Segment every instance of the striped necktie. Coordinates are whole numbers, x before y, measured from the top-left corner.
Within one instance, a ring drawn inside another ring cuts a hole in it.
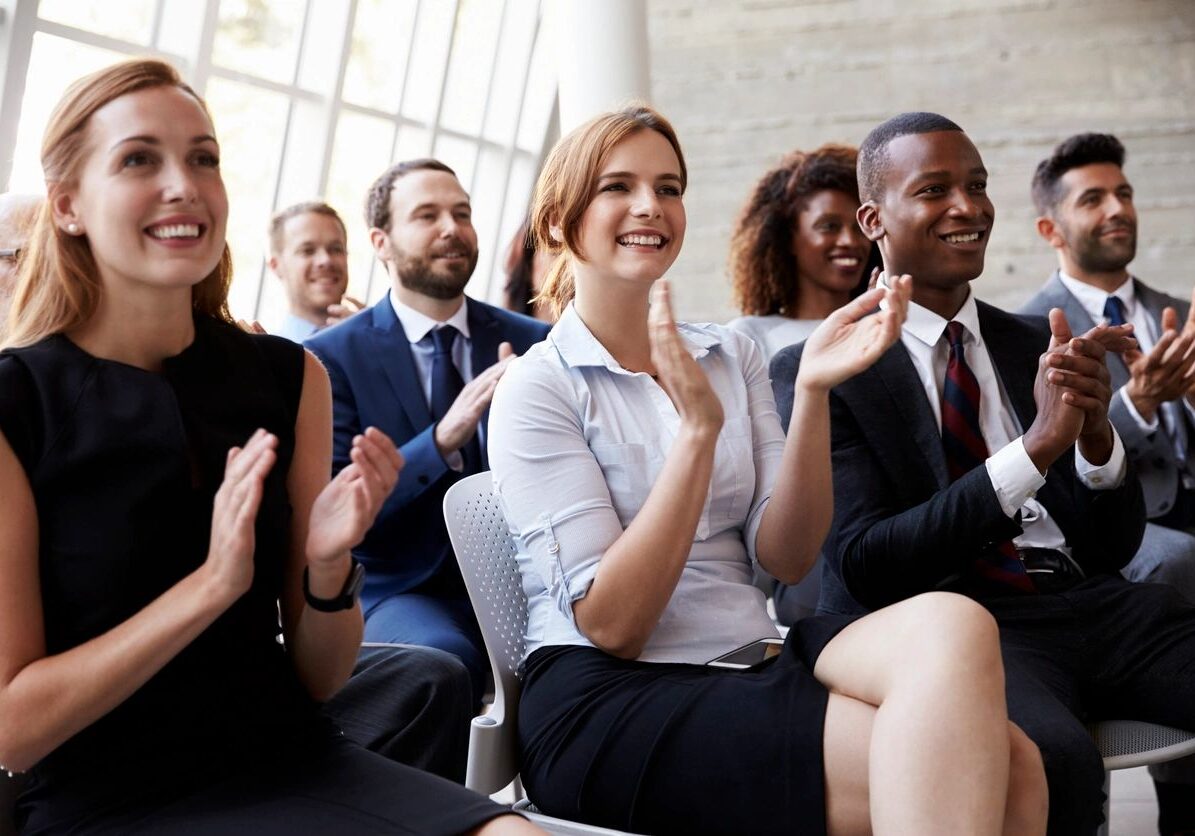
[[[988,449],[982,434],[979,421],[980,389],[978,381],[966,362],[963,338],[966,330],[960,322],[950,321],[945,332],[950,349],[941,404],[942,438],[949,476],[952,482],[984,463],[988,456]],[[977,576],[995,585],[1003,592],[1015,591],[1025,593],[1036,592],[1011,541],[1005,541],[977,559],[973,568]]]

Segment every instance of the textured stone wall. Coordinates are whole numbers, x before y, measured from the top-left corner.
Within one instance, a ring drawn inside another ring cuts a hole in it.
[[[733,315],[726,272],[727,247],[732,222],[755,180],[786,151],[835,140],[857,144],[872,126],[898,111],[936,110],[960,123],[975,141],[991,174],[989,189],[998,213],[978,296],[1010,308],[1025,300],[1055,265],[1054,253],[1035,234],[1028,185],[1034,167],[1061,138],[1087,129],[1115,133],[1129,149],[1126,170],[1137,191],[1140,249],[1132,271],[1149,283],[1186,298],[1195,284],[1195,0],[648,0],[653,97],[680,132],[690,170],[686,248],[671,273],[683,317],[721,321]]]

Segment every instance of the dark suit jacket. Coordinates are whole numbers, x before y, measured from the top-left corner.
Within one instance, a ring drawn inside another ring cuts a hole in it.
[[[1109,417],[1123,441],[1141,482],[1148,515],[1152,517],[1160,516],[1172,510],[1179,481],[1179,468],[1174,448],[1168,435],[1161,431],[1147,432],[1142,429],[1127,408],[1122,397],[1115,395],[1110,405]],[[1095,325],[1088,313],[1060,279],[1056,271],[1039,292],[1020,309],[1020,313],[1046,315],[1052,307],[1062,308],[1074,333],[1082,333]],[[1152,289],[1133,278],[1135,296],[1158,325],[1165,307],[1175,307],[1181,323],[1187,318],[1189,303]],[[1120,354],[1109,354],[1108,365],[1113,389],[1118,390],[1129,381],[1130,374]],[[1186,420],[1180,403],[1173,417],[1185,422],[1191,437],[1191,425]],[[1188,463],[1195,472],[1195,459]],[[1195,456],[1193,449],[1188,456]]]
[[[949,584],[989,548],[1021,533],[1019,518],[1010,520],[1002,511],[985,468],[979,467],[950,484],[939,430],[907,349],[899,341],[870,368],[832,390],[830,398],[835,514],[825,546],[820,610],[841,613],[865,612]],[[1067,452],[1053,464],[1037,497],[1061,528],[1076,560],[1089,575],[1115,572],[1133,557],[1144,531],[1144,510],[1140,486],[1131,469],[1120,488],[1103,491],[1088,490],[1076,477],[1073,454]],[[1048,326],[1041,319],[1015,316],[980,302],[978,306],[981,332],[1021,426],[1028,429],[1037,413],[1032,393],[1039,355],[1049,344]],[[781,418],[787,426],[802,344],[782,350],[772,361],[771,372]]]
[[[444,565],[455,566],[442,513],[443,492],[461,475],[449,469],[434,443],[434,426],[409,343],[387,294],[373,308],[310,337],[304,344],[323,362],[331,381],[334,412],[333,474],[348,465],[352,439],[370,425],[384,431],[400,448],[405,462],[398,485],[383,505],[373,526],[353,553],[368,569],[364,598],[367,604],[386,596],[408,591],[433,577]],[[497,361],[498,344],[508,340],[519,355],[547,335],[547,324],[467,298],[472,368],[475,376]]]

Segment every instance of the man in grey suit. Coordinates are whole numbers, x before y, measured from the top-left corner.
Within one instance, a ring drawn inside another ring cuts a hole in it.
[[[1037,166],[1031,187],[1037,213],[1037,231],[1057,252],[1060,267],[1020,312],[1044,315],[1052,308],[1061,307],[1076,334],[1101,321],[1132,323],[1141,351],[1122,355],[1106,355],[1114,393],[1108,415],[1123,442],[1142,485],[1149,521],[1140,549],[1122,573],[1131,580],[1169,583],[1195,602],[1195,420],[1195,384],[1193,380],[1195,321],[1190,304],[1148,287],[1127,270],[1136,252],[1137,220],[1132,187],[1123,172],[1124,147],[1113,135],[1088,133],[1069,137]],[[1195,826],[1195,758],[1152,768],[1161,807],[1160,827],[1163,833],[1182,831]]]

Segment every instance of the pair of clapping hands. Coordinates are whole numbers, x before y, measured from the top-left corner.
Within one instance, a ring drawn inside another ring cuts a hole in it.
[[[1161,315],[1162,336],[1147,354],[1135,349],[1125,352],[1124,359],[1132,377],[1125,385],[1127,394],[1137,412],[1147,421],[1153,421],[1161,404],[1184,397],[1195,408],[1195,291],[1192,293],[1192,304],[1187,318],[1180,328],[1177,312],[1171,307],[1166,307]]]
[[[912,277],[904,275],[891,281],[888,287],[873,286],[864,293],[828,316],[806,341],[796,382],[798,391],[825,394],[833,387],[869,367],[899,338],[912,292]],[[660,279],[655,285],[648,319],[652,362],[656,370],[656,379],[675,404],[682,422],[717,431],[723,422],[722,407],[707,378],[689,352],[676,329],[667,280]],[[883,305],[879,311],[871,314],[882,301]]]
[[[385,500],[397,483],[403,463],[402,456],[389,437],[373,426],[353,439],[349,463],[318,494],[311,507],[306,546],[307,564],[314,569],[325,566],[330,568],[364,537]],[[277,436],[259,428],[242,447],[233,447],[228,453],[223,481],[215,496],[210,545],[206,564],[221,591],[226,592],[231,603],[251,587],[254,572],[255,524],[266,478],[276,461]]]

